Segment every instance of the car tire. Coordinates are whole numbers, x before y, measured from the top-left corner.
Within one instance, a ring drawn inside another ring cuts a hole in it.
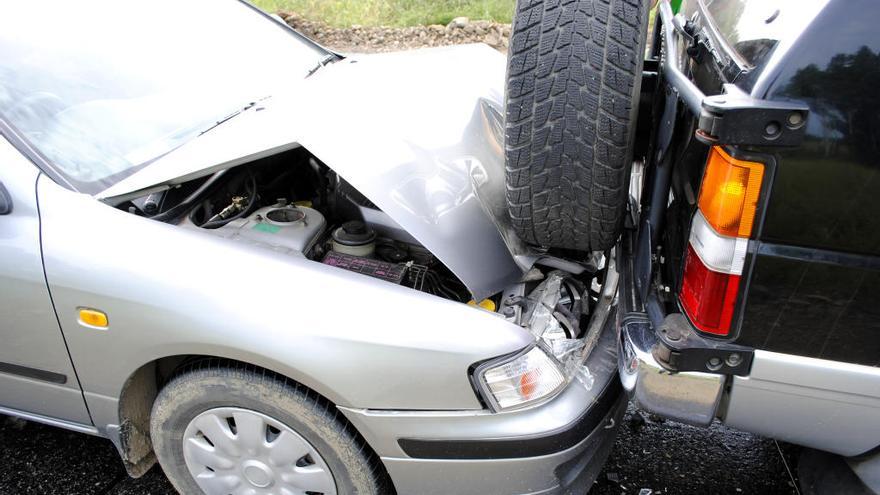
[[[155,453],[167,477],[180,493],[234,493],[230,485],[237,483],[261,493],[282,482],[311,484],[305,488],[309,493],[378,494],[393,492],[381,462],[332,404],[309,389],[268,372],[243,365],[224,365],[216,361],[194,363],[175,375],[159,393],[153,405],[150,422],[150,433]],[[289,461],[301,453],[308,449],[308,454]],[[330,480],[321,475],[330,472]],[[307,476],[290,481],[295,476]]]
[[[526,242],[537,246],[585,251],[607,250],[614,245],[622,226],[631,165],[648,21],[649,0],[518,0],[509,48],[506,86],[505,157],[508,209],[514,231]]]

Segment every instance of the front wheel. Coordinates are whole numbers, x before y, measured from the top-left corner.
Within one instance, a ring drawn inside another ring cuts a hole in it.
[[[160,392],[154,404],[151,417],[151,439],[158,459],[168,478],[179,492],[187,494],[205,493],[209,495],[250,494],[384,494],[384,476],[379,461],[352,429],[341,417],[334,406],[307,389],[270,374],[245,367],[205,366],[193,366],[173,378]]]

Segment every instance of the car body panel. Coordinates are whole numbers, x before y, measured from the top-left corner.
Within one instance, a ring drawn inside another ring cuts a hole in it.
[[[427,495],[445,495],[453,492],[459,495],[481,495],[486,493],[560,495],[585,493],[590,490],[612,449],[620,423],[626,410],[626,400],[621,397],[602,419],[602,426],[592,431],[575,445],[567,449],[538,457],[486,459],[416,459],[405,457],[381,457],[382,461],[392,478],[398,493],[415,493]],[[458,484],[451,480],[467,480],[467,483]]]
[[[613,445],[627,403],[617,376],[617,354],[613,315],[607,318],[596,347],[585,362],[595,380],[590,387],[576,380],[554,398],[540,406],[496,413],[487,410],[442,412],[386,411],[340,408],[380,457],[392,476],[398,493],[443,494],[524,493],[583,493],[587,491]],[[449,473],[468,481],[467,485],[450,488]],[[421,441],[421,448],[415,448],[412,440]]]
[[[846,456],[853,456],[865,453],[880,444],[880,368],[757,350],[749,377],[733,377],[729,404],[724,416],[725,423],[739,429]]]
[[[59,186],[43,176],[38,188],[44,222],[43,244],[46,272],[54,302],[87,398],[98,398],[101,410],[110,414],[127,378],[141,366],[161,357],[193,354],[230,358],[261,366],[303,383],[339,405],[370,408],[431,409],[482,409],[466,372],[474,362],[520,350],[534,340],[527,331],[483,310],[312,261],[300,256],[288,255],[131,215]],[[108,330],[88,329],[75,323],[78,305],[99,309],[109,316]],[[114,423],[117,417],[97,417],[95,422]]]
[[[443,262],[464,283],[478,301],[517,282],[539,255],[514,236],[507,220],[504,181],[503,134],[502,120],[504,56],[485,45],[469,45],[354,57],[328,65],[283,94],[274,95],[96,196],[110,204],[299,145],[304,146],[373,202]]]
[[[440,412],[367,410],[344,407],[340,409],[358,429],[380,456],[457,459],[512,458],[532,457],[545,454],[546,450],[559,451],[582,440],[566,434],[582,421],[591,424],[589,430],[606,426],[601,420],[605,413],[611,410],[623,394],[617,374],[617,349],[613,315],[606,320],[594,352],[590,353],[585,363],[594,380],[589,386],[576,379],[557,395],[538,407],[529,407],[496,413],[489,410]],[[603,414],[588,414],[594,407],[601,410]]]
[[[0,137],[0,179],[12,200],[12,211],[0,217],[0,313],[3,319],[0,329],[0,406],[79,423],[90,423],[78,381],[64,342],[46,285],[40,250],[40,213],[37,205],[36,188],[39,171],[6,140]]]
[[[880,5],[869,0],[850,1],[832,1],[781,60],[770,83],[763,89],[769,98],[805,100],[811,109],[805,142],[798,149],[779,153],[772,190],[768,199],[764,225],[758,246],[740,338],[741,342],[764,350],[880,367],[880,219],[880,186],[878,148],[880,141],[879,102],[876,85],[880,84],[880,37],[874,21],[880,16]]]

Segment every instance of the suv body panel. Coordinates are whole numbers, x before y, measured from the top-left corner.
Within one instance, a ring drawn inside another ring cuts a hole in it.
[[[880,33],[876,29],[876,19],[880,17],[880,6],[875,1],[832,1],[801,35],[766,90],[767,98],[807,101],[811,109],[806,138],[801,147],[779,153],[772,193],[766,203],[766,216],[756,252],[749,301],[744,310],[740,342],[766,350],[871,366],[880,366],[880,226],[880,180],[877,176],[880,147],[880,97],[876,96],[880,78]]]
[[[880,37],[872,24],[880,15],[880,3],[831,0],[800,30],[778,46],[748,78],[733,78],[710,52],[711,42],[692,51],[680,68],[704,95],[717,95],[732,82],[757,100],[804,103],[810,108],[803,141],[796,148],[761,145],[724,146],[731,156],[765,163],[765,176],[738,294],[733,326],[728,337],[704,336],[714,347],[747,349],[754,355],[749,371],[716,375],[727,378],[723,396],[709,414],[735,427],[849,456],[865,453],[880,444],[880,342],[875,315],[880,307],[880,185],[874,177],[880,132],[879,111],[873,95],[880,84]],[[660,342],[659,332],[668,315],[682,312],[678,300],[685,253],[709,146],[694,136],[698,123],[691,103],[677,107],[668,163],[650,163],[641,202],[641,224],[624,233],[617,256],[633,257],[631,272],[621,263],[620,302],[636,301],[629,314],[618,322],[622,357],[630,355],[633,341],[627,332],[639,331]],[[624,362],[620,363],[623,385],[642,408],[672,418],[670,404],[642,399],[639,380],[628,380]],[[671,167],[670,193],[652,201],[652,189],[664,165]],[[679,369],[668,369],[663,386],[654,383],[653,389],[674,388]],[[665,73],[655,94],[676,96]],[[693,14],[695,2],[686,2],[682,12]],[[657,357],[658,344],[640,362]],[[654,130],[662,120],[655,112],[663,106],[655,103]],[[659,218],[662,223],[646,225],[646,217]],[[691,42],[677,29],[679,44]],[[640,330],[629,324],[635,318],[644,324]],[[675,406],[684,411],[690,404],[678,400]],[[661,205],[663,215],[649,209]],[[855,63],[861,70],[847,72]],[[708,404],[712,394],[702,394]]]

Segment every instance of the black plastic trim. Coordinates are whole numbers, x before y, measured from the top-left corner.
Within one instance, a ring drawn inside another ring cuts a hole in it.
[[[7,215],[13,212],[13,204],[12,199],[10,195],[4,185],[0,181],[0,215]]]
[[[400,447],[409,457],[423,459],[503,459],[524,458],[552,454],[573,447],[602,425],[605,418],[621,396],[622,386],[616,372],[596,400],[580,417],[565,427],[536,436],[528,436],[492,439],[483,439],[475,440],[469,439],[447,440],[402,438],[398,440]]]
[[[727,374],[742,376],[749,376],[754,351],[752,348],[705,338],[693,326],[686,315],[682,313],[674,313],[666,317],[659,328],[658,336],[660,344],[653,349],[654,358],[665,368],[673,372],[697,371],[706,373]]]
[[[10,363],[0,362],[0,373],[10,374],[52,383],[63,384],[67,383],[67,377],[66,375],[39,369],[27,367]]]
[[[757,249],[757,254],[767,256],[812,263],[821,263],[831,265],[871,270],[880,271],[880,257],[873,255],[858,254],[814,248],[810,248],[764,242],[759,242]]]

